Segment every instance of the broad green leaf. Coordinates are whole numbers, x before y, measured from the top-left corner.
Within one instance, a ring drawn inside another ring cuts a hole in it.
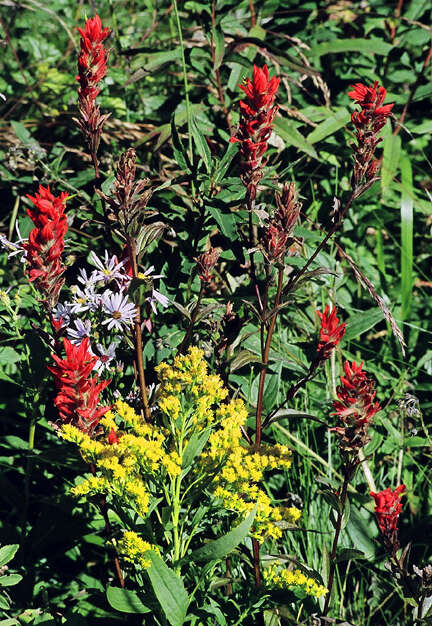
[[[169,623],[173,626],[182,626],[185,620],[189,602],[189,598],[182,581],[164,562],[160,556],[151,550],[145,554],[151,561],[151,566],[147,571],[155,594]]]
[[[0,548],[0,567],[1,567],[8,563],[8,562],[12,560],[18,549],[19,548],[19,544],[9,544],[11,545],[6,545]]]
[[[333,134],[348,123],[351,117],[349,111],[344,107],[339,109],[330,117],[316,126],[316,128],[307,136],[307,140],[311,145],[323,139],[328,136]]]
[[[220,67],[224,56],[225,48],[225,42],[223,33],[219,29],[215,27],[212,31],[214,46],[214,60],[213,69],[216,70]]]
[[[383,157],[381,169],[381,190],[383,195],[385,194],[386,190],[392,182],[396,174],[399,164],[401,152],[401,136],[390,133],[385,135],[383,141]]]
[[[143,76],[147,73],[167,63],[172,63],[173,61],[180,60],[181,56],[181,51],[179,47],[175,48],[176,49],[165,51],[160,51],[152,53],[146,53],[138,55],[131,61],[131,69],[141,71],[141,75]]]
[[[364,559],[366,555],[360,550],[348,548],[342,548],[337,551],[336,562],[340,562],[349,560]]]
[[[256,505],[248,517],[235,528],[228,533],[226,535],[208,543],[195,551],[190,556],[190,558],[195,561],[208,561],[221,559],[225,557],[233,551],[248,534],[256,515],[257,505]]]
[[[208,173],[211,171],[211,155],[210,150],[204,135],[203,134],[194,119],[191,119],[191,128],[190,128],[198,153],[202,158]]]
[[[190,438],[182,457],[182,462],[183,476],[185,471],[191,467],[194,460],[202,451],[210,435],[211,429],[209,428],[199,432],[194,432]]]
[[[241,350],[232,361],[230,367],[230,371],[233,372],[245,366],[252,362],[261,362],[261,357],[252,352],[248,350]]]
[[[0,609],[6,610],[10,608],[10,604],[6,596],[0,593]]]
[[[401,296],[402,300],[401,317],[403,321],[409,318],[412,304],[413,272],[413,208],[414,204],[413,200],[414,196],[412,168],[410,158],[404,153],[401,159],[401,182],[402,186],[401,207]]]
[[[297,129],[294,124],[285,118],[277,117],[274,122],[274,127],[275,131],[288,145],[292,145],[315,159],[319,160],[318,154],[316,153],[315,149],[309,142]]]
[[[0,346],[0,362],[2,365],[11,364],[15,363],[21,360],[21,355],[17,352],[10,346]]]
[[[9,586],[13,586],[19,583],[23,578],[21,575],[17,574],[12,574],[8,575],[0,576],[0,586],[2,587]]]
[[[11,120],[11,125],[18,139],[24,144],[28,144],[34,142],[34,141],[30,133],[24,125],[20,122]]]
[[[224,213],[218,208],[208,203],[207,208],[209,212],[213,217],[220,228],[223,235],[232,240],[235,240],[236,234],[236,219],[234,214],[230,213]]]
[[[308,57],[319,56],[331,53],[358,52],[366,54],[374,54],[387,56],[392,49],[394,47],[380,39],[375,38],[363,39],[351,38],[353,39],[336,39],[313,46],[308,52]]]
[[[130,590],[108,586],[106,592],[107,600],[111,607],[121,612],[140,614],[147,613],[151,611],[142,601],[140,596],[144,595],[132,590]]]
[[[349,341],[360,336],[362,334],[372,328],[384,318],[382,311],[377,308],[373,308],[354,315],[348,320],[344,340]]]

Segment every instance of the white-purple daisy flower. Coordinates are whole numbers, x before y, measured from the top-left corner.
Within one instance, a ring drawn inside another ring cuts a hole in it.
[[[67,332],[69,338],[73,344],[80,345],[81,341],[86,337],[90,337],[91,329],[91,324],[90,320],[85,320],[83,321],[79,319],[74,322],[75,326],[75,329],[69,328]]]
[[[104,254],[104,262],[92,251],[89,256],[90,261],[96,266],[95,275],[95,279],[104,283],[107,283],[114,279],[121,288],[123,286],[126,280],[130,280],[130,277],[126,273],[123,266],[127,263],[127,259],[121,260],[120,262],[115,254],[111,258],[106,250]]]
[[[118,342],[112,342],[106,347],[99,343],[96,345],[97,351],[93,353],[99,358],[94,367],[94,369],[99,375],[105,370],[110,368],[111,363],[115,357],[116,350],[119,344]]]
[[[62,320],[63,326],[68,326],[70,322],[72,313],[73,313],[72,309],[72,305],[69,303],[59,303],[53,308],[53,317],[56,322]]]
[[[101,297],[101,302],[103,310],[108,316],[102,323],[103,325],[107,325],[108,331],[115,327],[119,330],[123,330],[123,328],[131,325],[136,317],[136,308],[134,304],[129,301],[127,296],[122,293],[114,293],[107,290]]]

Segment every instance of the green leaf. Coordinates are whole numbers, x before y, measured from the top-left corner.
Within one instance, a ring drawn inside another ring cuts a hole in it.
[[[195,561],[208,561],[221,559],[225,557],[233,551],[248,534],[255,517],[257,509],[257,504],[248,517],[235,528],[222,537],[210,542],[193,552],[190,556],[191,559]]]
[[[274,122],[274,127],[275,131],[288,145],[292,145],[315,159],[319,160],[318,155],[313,146],[309,142],[297,129],[294,124],[285,118],[277,117]]]
[[[0,593],[0,609],[6,610],[10,608],[10,605],[9,601],[6,596]]]
[[[225,153],[219,162],[214,173],[213,178],[213,182],[216,184],[222,180],[225,175],[228,168],[231,162],[238,152],[239,146],[238,142],[235,143],[229,142]]]
[[[307,141],[311,144],[313,144],[320,141],[326,137],[333,134],[348,123],[351,117],[349,111],[344,107],[339,109],[330,117],[318,125],[307,137]]]
[[[393,46],[379,39],[374,38],[366,39],[357,39],[335,39],[313,46],[308,52],[308,57],[316,56],[320,56],[331,53],[358,52],[365,54],[374,54],[387,56],[392,49]]]
[[[182,142],[179,136],[175,122],[175,116],[173,115],[171,119],[171,132],[173,144],[173,150],[175,158],[178,164],[183,171],[188,172],[192,171],[191,165],[189,157],[187,151]]]
[[[202,158],[208,173],[211,171],[211,155],[210,150],[204,135],[199,128],[195,120],[192,117],[191,122],[191,128],[190,128],[198,153]]]
[[[352,316],[347,324],[344,340],[349,341],[360,336],[362,334],[372,328],[384,318],[384,316],[381,310],[376,307]]]
[[[30,133],[24,125],[20,122],[15,121],[11,120],[11,125],[18,139],[24,144],[29,144],[34,142],[34,141]]]
[[[19,544],[9,544],[11,545],[6,545],[0,548],[0,567],[4,566],[6,564],[13,559],[19,547]]]
[[[360,550],[348,548],[342,548],[337,551],[336,562],[340,562],[349,560],[364,559],[366,555]]]
[[[189,598],[182,581],[164,562],[159,555],[150,550],[145,554],[151,561],[151,566],[147,571],[155,594],[160,604],[167,619],[172,626],[182,626],[185,620],[189,602]]]
[[[392,182],[396,174],[398,168],[401,152],[401,136],[390,133],[383,138],[383,159],[381,169],[381,190],[383,195],[385,194],[387,189]]]
[[[152,71],[165,64],[181,59],[181,51],[179,47],[175,48],[176,49],[165,51],[160,51],[152,53],[139,54],[131,61],[131,70],[137,70],[143,76],[148,72]]]
[[[0,362],[2,365],[11,364],[15,363],[21,360],[21,355],[17,352],[10,346],[2,346],[0,349]]]
[[[213,28],[212,32],[213,36],[214,48],[214,61],[213,70],[217,70],[220,66],[222,62],[224,56],[225,48],[225,42],[223,33],[217,28]]]
[[[19,583],[23,578],[21,575],[17,574],[12,574],[8,575],[0,576],[0,586],[2,587],[9,586],[13,586]]]
[[[232,361],[230,365],[230,371],[233,372],[253,362],[261,362],[261,357],[254,353],[245,349],[240,351]]]
[[[191,467],[194,460],[202,451],[210,435],[211,429],[209,428],[199,432],[195,431],[190,438],[182,457],[182,462],[183,476],[185,471]]]
[[[111,607],[121,612],[130,613],[141,614],[150,612],[152,610],[144,604],[140,598],[144,595],[132,590],[130,590],[108,586],[106,592],[107,600]]]
[[[207,208],[209,212],[217,223],[221,230],[222,234],[233,241],[236,237],[236,218],[234,214],[230,213],[224,213],[218,208],[208,203]]]
[[[410,314],[412,304],[413,272],[413,208],[414,204],[413,199],[414,195],[413,184],[412,167],[409,157],[403,153],[401,160],[401,182],[402,186],[401,207],[401,295],[402,301],[401,316],[402,320],[406,320]]]

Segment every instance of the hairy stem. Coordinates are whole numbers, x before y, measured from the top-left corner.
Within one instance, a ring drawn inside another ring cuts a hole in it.
[[[134,327],[135,355],[136,355],[136,366],[144,413],[145,420],[150,423],[151,417],[144,369],[143,356],[142,334],[141,325],[141,310],[139,304],[136,307],[136,317]],[[138,266],[136,252],[136,244],[134,238],[127,234],[127,243],[129,258],[132,269],[133,278],[138,278]]]

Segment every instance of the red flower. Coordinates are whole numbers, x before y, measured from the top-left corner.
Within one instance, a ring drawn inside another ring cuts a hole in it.
[[[256,193],[256,187],[261,177],[260,171],[262,158],[266,151],[268,146],[267,142],[272,130],[272,123],[278,107],[273,104],[279,87],[280,79],[275,77],[270,78],[267,66],[260,68],[254,65],[252,82],[249,78],[245,79],[245,83],[239,85],[246,95],[245,99],[240,102],[240,123],[237,132],[229,141],[240,143],[241,164],[243,172],[242,181],[248,189],[249,200],[254,200]]]
[[[386,95],[386,89],[379,86],[376,80],[373,86],[368,86],[358,83],[351,85],[353,91],[348,92],[348,96],[361,106],[361,111],[353,112],[351,118],[357,130],[357,145],[354,149],[355,154],[354,161],[353,181],[355,189],[363,182],[363,191],[374,182],[378,169],[378,164],[374,158],[374,151],[380,140],[377,135],[384,125],[391,112],[394,104],[383,105]]]
[[[381,409],[380,404],[374,400],[376,394],[373,381],[367,378],[366,373],[362,370],[363,364],[357,365],[354,361],[351,365],[347,360],[344,367],[345,375],[340,377],[341,384],[337,389],[338,400],[333,403],[335,414],[339,416],[343,426],[332,428],[340,437],[340,446],[346,452],[351,452],[364,446],[370,439],[367,434],[367,428],[374,415]]]
[[[90,354],[89,349],[89,338],[85,337],[79,346],[75,345],[65,338],[63,340],[66,358],[62,359],[56,355],[52,355],[56,365],[47,368],[54,374],[58,392],[54,402],[59,411],[61,419],[67,423],[71,423],[84,432],[91,432],[97,425],[100,419],[110,408],[109,406],[99,407],[99,394],[112,381],[108,380],[98,382],[98,376],[91,378],[89,376],[97,361],[97,357]]]
[[[26,210],[35,225],[34,229],[30,232],[28,242],[23,244],[26,251],[26,260],[29,279],[36,287],[49,307],[53,307],[58,301],[59,292],[64,282],[62,275],[66,269],[61,260],[61,256],[64,249],[64,237],[67,231],[67,223],[65,213],[65,204],[68,194],[62,192],[59,197],[55,197],[51,192],[49,187],[45,188],[40,185],[35,197],[27,196],[35,206]]]
[[[96,154],[99,143],[103,125],[110,115],[100,115],[100,110],[96,103],[96,98],[100,92],[99,83],[106,74],[108,53],[103,44],[110,32],[109,28],[102,29],[101,21],[98,15],[87,20],[84,29],[78,28],[81,38],[81,48],[78,60],[78,74],[77,79],[80,85],[78,92],[80,119],[74,119],[87,139],[91,152]]]
[[[407,488],[402,484],[393,491],[389,488],[377,493],[371,492],[369,493],[375,500],[375,512],[378,520],[378,524],[384,539],[386,545],[395,551],[399,548],[399,543],[397,537],[398,530],[397,525],[399,516],[402,511],[402,505],[400,497]]]
[[[321,359],[327,359],[335,347],[342,339],[345,333],[346,327],[346,323],[339,323],[339,320],[337,316],[337,307],[333,308],[329,315],[329,305],[326,305],[324,312],[316,311],[321,321],[320,336],[321,340],[318,346],[318,354]]]
[[[106,70],[107,52],[102,43],[110,33],[110,29],[106,28],[102,29],[101,21],[98,15],[87,20],[84,29],[78,28],[81,38],[81,51],[78,60],[78,74],[77,79],[80,83],[79,96],[81,98],[89,97],[94,100],[97,96],[99,92],[98,84],[106,74]]]
[[[108,436],[108,443],[111,445],[117,444],[118,442],[118,438],[113,428],[111,426]]]

